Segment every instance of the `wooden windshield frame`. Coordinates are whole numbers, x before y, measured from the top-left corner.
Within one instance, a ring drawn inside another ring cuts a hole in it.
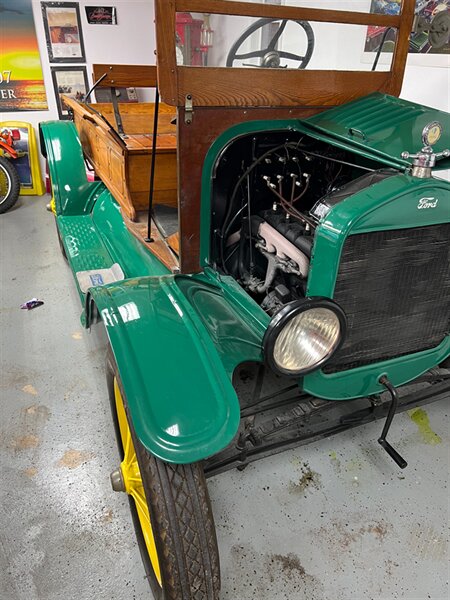
[[[329,10],[223,0],[155,0],[159,89],[163,99],[168,104],[181,107],[185,105],[187,96],[191,97],[194,106],[237,107],[253,106],[268,107],[288,107],[307,105],[334,106],[375,91],[399,96],[402,85],[414,15],[415,0],[402,0],[400,15],[393,15]],[[287,19],[397,28],[397,39],[390,71],[379,72],[355,71],[280,69],[256,69],[251,71],[252,81],[251,90],[248,85],[249,69],[244,67],[198,67],[177,65],[175,45],[176,17],[177,12],[201,12],[214,14]]]

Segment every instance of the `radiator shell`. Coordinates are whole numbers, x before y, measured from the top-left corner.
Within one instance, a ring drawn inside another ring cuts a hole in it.
[[[449,333],[450,297],[450,224],[446,223],[432,226],[349,235],[344,245],[333,298],[343,308],[348,320],[348,335],[342,347],[324,369],[324,373],[333,373],[415,353],[437,347]]]
[[[328,297],[341,304],[348,317],[349,325],[343,348],[321,369],[305,376],[300,384],[305,391],[322,398],[342,400],[380,393],[383,389],[378,380],[385,374],[397,386],[405,384],[438,365],[450,355],[450,340],[448,320],[450,291],[448,282],[450,225],[450,185],[444,180],[415,178],[405,174],[398,174],[364,189],[334,206],[319,224],[315,235],[308,280],[307,297]],[[433,208],[421,209],[422,199],[433,197]]]

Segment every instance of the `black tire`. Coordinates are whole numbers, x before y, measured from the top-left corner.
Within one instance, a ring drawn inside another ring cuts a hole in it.
[[[9,160],[2,156],[0,156],[0,215],[11,209],[18,200],[20,189],[20,180],[16,168]]]
[[[139,441],[135,433],[123,388],[113,355],[109,348],[107,355],[107,382],[117,440],[122,460],[123,451],[117,416],[114,389],[114,379],[116,379],[120,389],[134,446],[147,501],[157,550],[162,582],[162,588],[156,577],[149,557],[133,499],[129,497],[132,516],[139,547],[144,566],[155,600],[219,600],[220,586],[220,568],[216,534],[212,511],[202,465],[198,463],[185,465],[165,463],[148,452]]]

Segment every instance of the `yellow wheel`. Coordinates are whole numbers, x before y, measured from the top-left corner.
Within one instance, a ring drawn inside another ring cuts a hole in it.
[[[0,155],[0,215],[11,208],[17,202],[20,191],[20,180],[16,168],[10,160]]]
[[[145,543],[146,548],[154,574],[161,588],[161,576],[157,551],[141,476],[140,471],[124,405],[117,379],[115,376],[114,381],[114,388],[115,404],[120,434],[121,443],[124,455],[119,469],[111,474],[112,487],[116,491],[123,491],[132,497],[138,518],[140,527]]]
[[[110,474],[113,490],[128,493],[139,547],[148,579],[156,600],[219,600],[220,576],[218,551],[214,523],[205,478],[200,464],[184,465],[168,464],[151,455],[140,442],[136,436],[114,357],[110,351],[107,358],[107,370],[108,388],[121,458],[120,466]]]

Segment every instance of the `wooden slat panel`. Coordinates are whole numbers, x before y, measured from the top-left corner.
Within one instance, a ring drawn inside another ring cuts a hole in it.
[[[125,144],[117,132],[112,127],[112,126],[93,110],[90,106],[63,95],[64,101],[73,111],[74,115],[78,114],[80,117],[98,127],[107,135],[114,139],[119,146],[125,149]]]
[[[169,153],[162,153],[158,152],[156,157],[155,174],[154,203],[165,203],[172,206],[177,206],[177,163],[176,150],[174,149]],[[128,167],[127,178],[127,183],[135,209],[140,210],[148,207],[151,155],[148,151],[147,154],[129,154],[127,158]]]
[[[157,87],[157,69],[156,65],[132,65],[110,64],[93,64],[93,82],[97,81],[103,74],[107,74],[106,78],[100,82],[98,87]]]
[[[175,26],[175,17],[176,13],[174,0],[155,0],[155,10],[157,41],[158,86],[161,94],[162,100],[168,104],[175,106],[177,97],[177,65],[176,61]]]
[[[318,105],[335,106],[375,91],[383,91],[389,88],[391,73],[385,72],[310,71],[266,69],[227,68],[219,67],[204,68],[200,67],[180,67],[178,82],[178,103],[183,105],[186,94],[192,95],[195,113],[195,106],[287,106]],[[245,77],[248,83],[251,77],[251,85],[241,86]]]
[[[119,103],[120,113],[124,130],[126,134],[150,134],[153,132],[154,116],[154,103]],[[161,102],[159,110],[158,132],[162,134],[176,134],[176,125],[170,122],[176,117],[176,109]],[[112,125],[117,127],[113,107],[111,103],[97,103],[92,105],[92,107],[106,117],[106,118]]]
[[[305,8],[272,4],[241,2],[222,0],[176,0],[176,10],[180,12],[205,12],[215,14],[249,16],[260,18],[276,18],[322,22],[385,26],[400,27],[400,16],[369,13],[361,13],[348,11]]]
[[[151,135],[134,134],[128,136],[125,141],[126,141],[127,148],[130,154],[150,154],[153,143],[153,136]],[[158,134],[156,146],[159,154],[176,154],[176,134]]]
[[[110,147],[109,150],[109,164],[110,180],[115,183],[117,189],[121,196],[123,196],[125,192],[124,186],[125,184],[125,164],[124,157],[117,152],[116,148]]]
[[[169,190],[154,189],[153,204],[156,205],[161,204],[176,208],[177,206],[177,189],[176,188]],[[148,208],[149,202],[149,190],[144,191],[133,191],[132,194],[133,205],[136,210],[144,210]],[[176,185],[176,181],[174,181],[174,185]]]
[[[84,152],[90,159],[97,173],[121,206],[124,215],[134,220],[137,210],[145,208],[148,204],[152,139],[151,135],[131,134],[123,139],[113,130],[88,106],[68,98],[67,102],[73,110],[75,124],[78,131]],[[176,138],[174,133],[162,134],[157,135],[156,177],[154,201],[177,206],[177,161]],[[132,113],[134,108],[139,109],[139,105],[129,105],[128,109]],[[172,118],[173,114],[167,115]]]

